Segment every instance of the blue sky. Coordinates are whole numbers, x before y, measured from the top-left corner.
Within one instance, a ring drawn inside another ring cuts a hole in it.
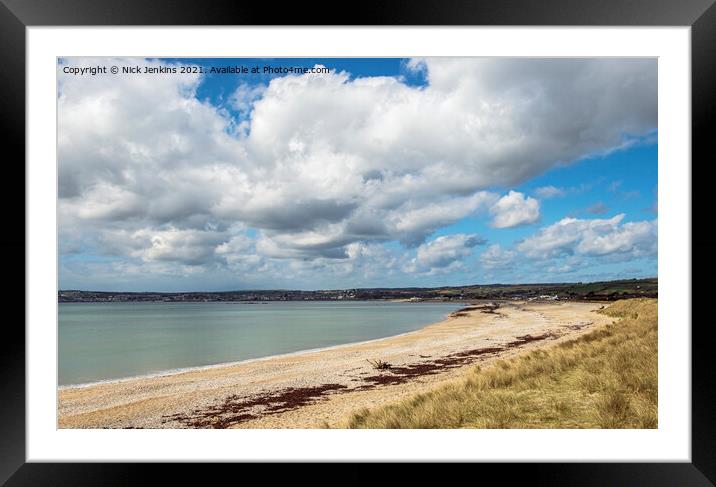
[[[443,58],[433,59],[72,59],[61,60],[61,66],[116,65],[163,67],[201,66],[204,73],[82,76],[59,74],[59,264],[61,289],[190,291],[268,288],[322,289],[385,286],[425,286],[523,282],[570,282],[657,276],[657,189],[656,60]],[[208,74],[209,68],[230,66],[313,67],[329,67],[329,74]]]

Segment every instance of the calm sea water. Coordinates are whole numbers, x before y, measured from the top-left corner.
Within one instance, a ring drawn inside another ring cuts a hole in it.
[[[302,302],[228,303],[59,303],[59,385],[85,383],[148,374],[182,368],[217,364],[385,337],[415,330],[440,320],[460,305],[447,303],[396,303],[374,302]]]

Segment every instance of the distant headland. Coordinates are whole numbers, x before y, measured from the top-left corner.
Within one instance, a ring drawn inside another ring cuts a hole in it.
[[[639,297],[658,297],[658,278],[648,278],[582,283],[496,284],[422,288],[415,287],[397,288],[366,288],[323,290],[243,290],[212,292],[120,292],[77,290],[58,290],[58,302],[171,302],[268,301],[321,301],[344,300],[395,300],[418,301],[465,301],[481,299],[509,299],[522,300],[537,299],[607,301]]]

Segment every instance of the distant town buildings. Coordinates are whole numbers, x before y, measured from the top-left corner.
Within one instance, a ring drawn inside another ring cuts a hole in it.
[[[172,293],[150,292],[114,292],[71,290],[59,290],[58,295],[58,302],[214,302],[218,301],[235,302],[292,301],[400,300],[407,302],[434,301],[464,301],[489,299],[532,300],[590,300],[605,301],[636,297],[658,297],[658,282],[656,278],[651,279],[611,281],[597,283],[527,284],[503,285],[503,284],[432,288],[374,288],[306,291],[298,290],[249,290],[218,292],[192,292]]]

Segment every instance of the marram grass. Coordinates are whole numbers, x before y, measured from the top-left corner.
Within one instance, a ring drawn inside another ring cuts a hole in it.
[[[401,402],[372,410],[360,410],[349,419],[349,428],[656,428],[658,419],[657,408],[657,299],[631,299],[615,302],[600,312],[617,319],[614,323],[546,350],[533,351],[510,360],[500,361],[485,369],[475,367],[461,380]]]

